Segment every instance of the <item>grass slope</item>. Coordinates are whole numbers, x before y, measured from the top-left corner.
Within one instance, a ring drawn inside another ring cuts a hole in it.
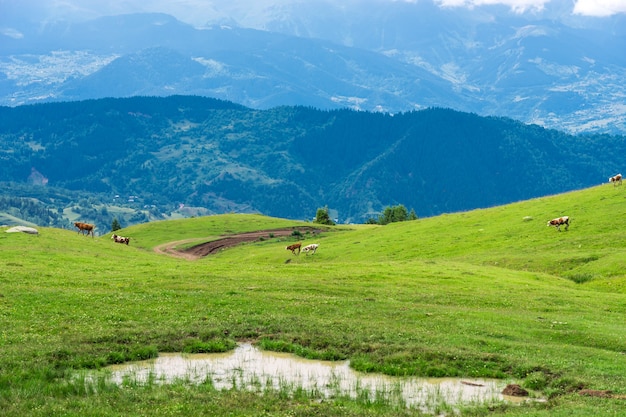
[[[27,221],[14,216],[8,213],[4,212],[0,212],[0,225],[9,225],[11,226],[20,225],[32,227],[36,227],[37,225],[33,223]]]
[[[304,242],[321,244],[316,255],[295,257],[283,249],[288,239],[272,238],[231,249],[194,262],[154,254],[152,247],[171,241],[306,224],[256,215],[223,215],[141,224],[118,232],[133,239],[130,246],[114,244],[107,236],[95,239],[60,229],[42,229],[39,236],[0,233],[0,407],[6,415],[145,415],[147,409],[158,415],[419,415],[419,411],[398,409],[380,403],[336,399],[319,403],[305,397],[287,399],[276,393],[259,396],[236,391],[218,392],[205,385],[191,389],[182,385],[121,388],[101,383],[96,391],[69,379],[72,371],[155,356],[159,351],[219,351],[231,349],[237,340],[251,339],[264,349],[288,351],[311,358],[350,359],[354,369],[395,375],[493,377],[512,379],[550,398],[548,403],[463,410],[466,415],[582,416],[595,415],[623,415],[624,399],[583,397],[576,394],[582,387],[626,394],[626,218],[619,215],[626,199],[626,188],[603,186],[504,206],[381,226],[361,225],[337,228],[314,238],[304,235]],[[546,227],[547,220],[563,215],[573,218],[569,232]]]

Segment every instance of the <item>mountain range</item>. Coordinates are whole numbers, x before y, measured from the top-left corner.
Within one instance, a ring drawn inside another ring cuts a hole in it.
[[[246,27],[222,17],[199,29],[164,14],[133,14],[108,16],[82,22],[58,21],[44,25],[31,22],[15,22],[11,31],[0,31],[0,105],[11,106],[52,101],[71,101],[109,97],[193,95],[224,99],[255,109],[300,105],[326,110],[347,108],[392,114],[435,107],[446,108],[488,116],[502,116],[571,133],[626,134],[626,28],[626,18],[621,14],[605,20],[602,28],[587,22],[565,22],[544,16],[517,15],[490,8],[472,11],[438,7],[428,2],[389,2],[375,10],[336,5],[326,12],[287,5],[275,9],[260,22]]]
[[[33,197],[62,213],[79,205],[92,207],[89,217],[103,215],[115,205],[147,213],[127,222],[162,218],[182,209],[198,208],[194,213],[256,212],[278,217],[311,220],[319,207],[327,207],[339,223],[361,223],[380,214],[386,206],[403,205],[421,217],[493,206],[605,183],[608,177],[622,171],[626,144],[623,136],[600,134],[576,136],[507,118],[490,117],[440,108],[394,114],[365,112],[346,109],[322,110],[301,106],[283,106],[265,110],[251,109],[232,102],[193,96],[140,97],[0,107],[0,188],[13,197]]]

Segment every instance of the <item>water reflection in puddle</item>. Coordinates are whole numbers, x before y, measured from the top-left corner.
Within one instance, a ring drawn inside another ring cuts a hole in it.
[[[241,344],[234,351],[223,354],[162,354],[156,359],[109,367],[114,383],[143,383],[150,381],[166,383],[180,380],[198,383],[210,381],[216,389],[230,389],[263,390],[269,388],[291,392],[299,390],[326,398],[345,395],[355,398],[386,401],[392,403],[397,403],[431,412],[442,404],[453,407],[463,404],[520,401],[513,397],[502,396],[501,391],[507,385],[505,380],[474,380],[447,378],[435,379],[390,377],[378,374],[368,374],[356,372],[350,368],[348,361],[335,362],[308,360],[289,354],[261,351],[249,344]]]

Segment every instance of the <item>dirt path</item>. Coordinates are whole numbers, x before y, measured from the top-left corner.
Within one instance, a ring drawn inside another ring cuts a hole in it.
[[[290,228],[266,230],[250,232],[233,235],[229,235],[218,239],[203,243],[180,250],[177,249],[179,246],[196,241],[202,241],[208,238],[198,238],[182,240],[166,243],[155,247],[154,251],[158,253],[189,260],[195,260],[217,252],[224,249],[246,242],[256,241],[262,238],[269,239],[273,237],[278,237],[291,236],[295,229],[303,233],[309,232],[312,236],[322,231],[313,227],[290,227]]]

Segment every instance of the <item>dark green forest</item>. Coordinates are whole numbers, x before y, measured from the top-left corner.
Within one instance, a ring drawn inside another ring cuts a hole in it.
[[[96,220],[105,230],[116,216],[123,225],[173,216],[234,212],[257,212],[278,217],[312,220],[321,206],[338,213],[338,221],[360,223],[382,215],[385,207],[401,205],[414,209],[417,218],[490,206],[597,185],[622,170],[626,148],[625,137],[604,135],[574,136],[505,118],[485,117],[439,108],[396,114],[372,113],[347,110],[324,111],[305,107],[279,107],[268,110],[253,110],[226,101],[190,96],[174,96],[165,98],[141,97],[41,104],[11,108],[0,106],[0,191],[5,200],[19,205],[13,198],[34,198],[54,215],[34,214],[29,218],[55,225],[65,224],[61,214],[69,208],[84,220]],[[10,211],[11,207],[5,203],[0,211]]]

